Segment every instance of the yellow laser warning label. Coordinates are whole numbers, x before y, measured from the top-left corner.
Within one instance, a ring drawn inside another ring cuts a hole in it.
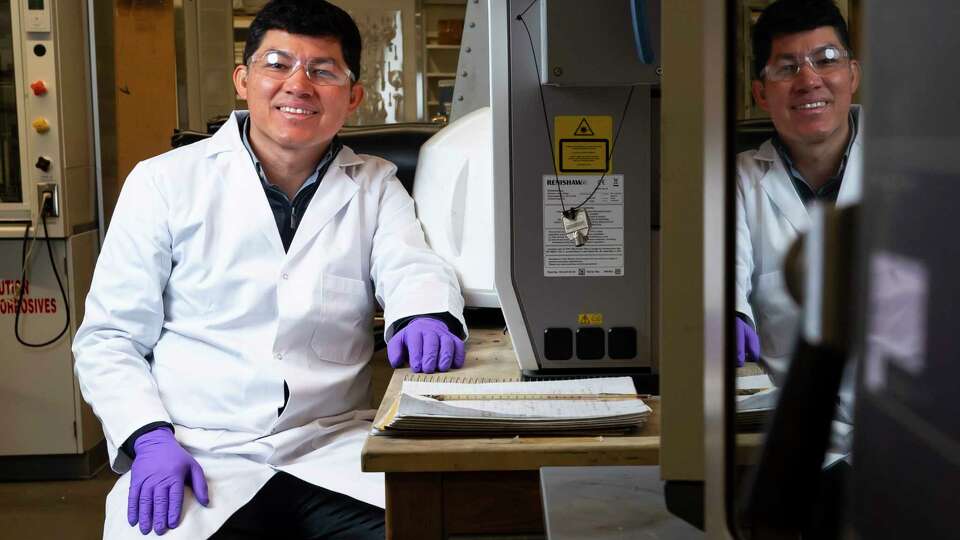
[[[580,313],[578,316],[578,324],[588,326],[592,325],[594,326],[599,325],[603,325],[603,313]]]
[[[589,116],[573,115],[571,116],[555,116],[554,135],[556,166],[560,173],[611,173],[610,151],[612,144],[612,131],[613,123],[612,116]]]

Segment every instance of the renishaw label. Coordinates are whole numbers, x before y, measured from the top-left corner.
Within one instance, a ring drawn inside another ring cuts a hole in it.
[[[608,175],[560,175],[559,181],[555,175],[543,175],[543,239],[544,277],[624,276],[624,176],[620,174]],[[561,192],[565,209],[570,209],[586,201],[596,187],[596,192],[582,208],[586,210],[590,224],[587,242],[578,248],[566,235],[561,219]]]

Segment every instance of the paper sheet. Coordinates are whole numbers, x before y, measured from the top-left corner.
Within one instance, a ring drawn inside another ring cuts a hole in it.
[[[446,394],[599,394],[605,393],[628,394],[636,393],[631,377],[616,377],[614,378],[597,378],[566,380],[518,381],[495,383],[424,382],[418,381],[404,381],[400,393],[420,396]]]
[[[399,411],[400,415],[419,415],[442,416],[452,418],[479,417],[484,418],[548,419],[548,418],[571,419],[597,418],[630,414],[641,414],[650,412],[650,408],[640,399],[617,401],[567,400],[492,400],[440,401],[409,395],[402,395]]]
[[[738,377],[736,379],[736,386],[737,390],[762,390],[774,387],[773,383],[768,374],[763,374],[759,375],[754,375]]]

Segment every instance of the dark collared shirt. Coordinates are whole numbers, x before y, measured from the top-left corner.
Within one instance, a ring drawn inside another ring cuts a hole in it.
[[[850,128],[850,137],[836,174],[832,177],[818,189],[814,190],[806,181],[801,173],[796,169],[786,146],[776,133],[772,139],[772,143],[790,176],[796,190],[804,205],[806,206],[815,201],[821,201],[836,202],[840,189],[850,153],[857,134],[858,120],[855,109],[851,109],[848,119]]]
[[[332,140],[326,153],[321,159],[313,173],[306,179],[291,201],[283,191],[269,182],[258,158],[252,150],[249,141],[249,131],[250,121],[248,115],[240,126],[242,141],[254,164],[274,216],[283,245],[285,251],[289,250],[300,221],[329,167],[342,148],[342,144],[337,137]]]

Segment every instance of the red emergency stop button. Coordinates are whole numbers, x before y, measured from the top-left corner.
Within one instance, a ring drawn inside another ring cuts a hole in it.
[[[46,84],[41,79],[36,81],[29,85],[35,96],[41,96],[45,95],[48,91]]]

